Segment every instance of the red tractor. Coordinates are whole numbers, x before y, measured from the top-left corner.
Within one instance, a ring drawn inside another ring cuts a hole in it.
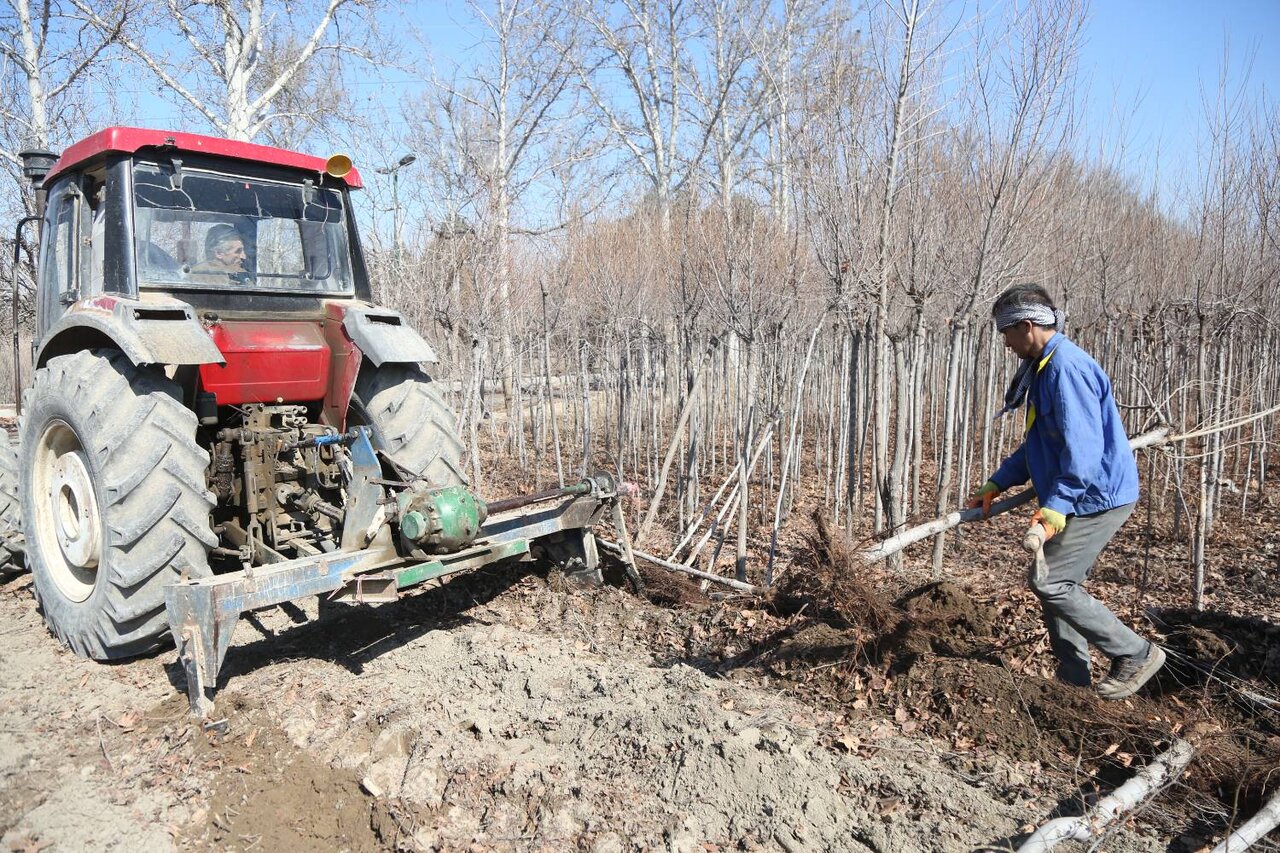
[[[611,507],[624,542],[615,482],[599,476],[562,490],[487,505],[466,488],[455,418],[422,364],[438,361],[433,349],[398,312],[375,306],[351,208],[351,192],[362,184],[348,157],[327,160],[263,146],[191,134],[112,127],[73,145],[58,159],[45,152],[24,152],[24,169],[36,186],[41,215],[22,220],[40,222],[33,377],[20,396],[19,441],[0,452],[0,560],[11,561],[24,551],[40,607],[51,631],[79,655],[108,661],[150,651],[173,635],[186,668],[192,707],[206,713],[235,622],[243,612],[307,596],[352,602],[389,601],[406,587],[501,559],[530,558],[531,546],[580,571],[599,573],[591,526]]]

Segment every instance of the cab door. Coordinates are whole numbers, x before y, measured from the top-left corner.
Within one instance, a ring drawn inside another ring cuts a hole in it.
[[[80,191],[75,176],[68,176],[56,182],[49,193],[42,236],[37,287],[37,342],[42,341],[45,335],[77,297],[78,291],[80,212]]]
[[[42,341],[46,333],[76,301],[101,295],[104,289],[104,240],[105,225],[102,183],[87,176],[70,175],[58,180],[50,189],[43,226],[37,295],[37,342]]]

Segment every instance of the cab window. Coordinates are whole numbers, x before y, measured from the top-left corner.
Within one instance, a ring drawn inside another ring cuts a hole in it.
[[[133,167],[134,227],[140,285],[167,289],[189,287],[336,293],[351,292],[353,281],[344,194],[305,178],[277,179],[220,173],[187,165],[139,162]]]
[[[55,185],[52,189],[46,211],[41,249],[40,278],[37,294],[37,309],[41,335],[59,319],[74,296],[76,288],[75,274],[78,225],[79,192],[73,180],[68,179]]]

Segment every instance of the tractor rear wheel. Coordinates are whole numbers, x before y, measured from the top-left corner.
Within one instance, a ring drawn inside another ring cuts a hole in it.
[[[196,441],[197,417],[181,403],[179,387],[156,371],[138,369],[118,351],[85,351],[55,358],[36,372],[22,417],[23,466],[20,485],[27,557],[39,605],[52,632],[79,655],[101,660],[125,658],[154,649],[166,641],[165,585],[183,578],[208,577],[207,549],[217,544],[209,523],[214,501],[204,479],[210,456]]]
[[[18,443],[10,437],[7,430],[0,429],[0,473],[0,576],[21,570],[22,554],[24,549],[20,501],[18,494],[19,470]]]
[[[389,364],[376,369],[365,368],[355,388],[356,419],[363,417],[374,430],[384,449],[399,465],[424,478],[433,488],[465,484],[462,464],[463,444],[458,434],[455,416],[428,375],[415,365]]]

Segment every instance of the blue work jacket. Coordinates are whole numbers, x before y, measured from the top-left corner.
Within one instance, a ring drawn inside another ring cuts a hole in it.
[[[1049,339],[1039,361],[1027,395],[1026,433],[1023,444],[1003,462],[991,479],[1003,491],[1031,480],[1042,507],[1067,515],[1090,515],[1137,501],[1139,492],[1137,465],[1123,425],[1108,376],[1093,358],[1059,332]]]

